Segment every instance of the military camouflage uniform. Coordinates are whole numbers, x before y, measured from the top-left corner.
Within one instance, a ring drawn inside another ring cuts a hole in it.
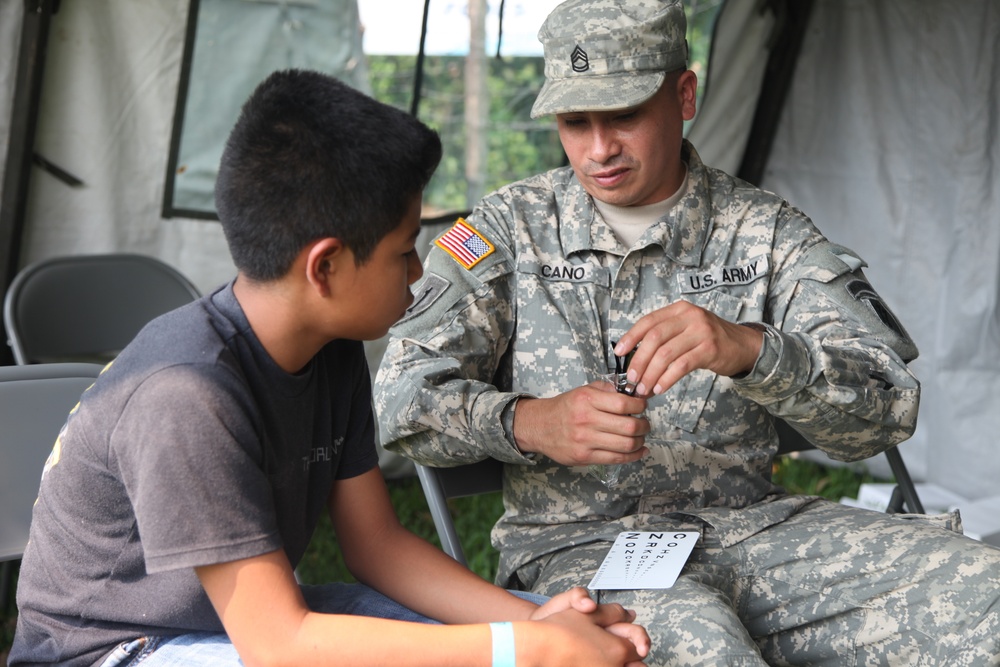
[[[687,190],[668,215],[651,226],[631,249],[622,246],[568,167],[517,182],[486,197],[470,217],[472,255],[464,258],[434,247],[410,312],[393,330],[375,387],[384,445],[428,465],[453,465],[492,457],[505,461],[505,513],[493,531],[501,556],[498,583],[549,594],[589,582],[617,534],[624,530],[699,530],[703,536],[677,584],[668,590],[602,592],[600,598],[636,609],[654,641],[648,665],[877,664],[1000,665],[1000,551],[931,524],[786,494],[770,481],[777,440],[772,417],[786,418],[835,459],[861,460],[907,438],[915,427],[920,387],[903,362],[917,356],[912,342],[864,278],[857,255],[826,240],[803,214],[776,197],[705,166],[687,142],[683,156],[689,171]],[[550,397],[592,381],[615,368],[611,345],[640,317],[682,298],[731,320],[762,327],[765,340],[756,365],[745,377],[729,378],[699,369],[647,404],[649,454],[624,468],[620,482],[609,490],[585,470],[520,455],[510,437],[510,405],[519,396]]]

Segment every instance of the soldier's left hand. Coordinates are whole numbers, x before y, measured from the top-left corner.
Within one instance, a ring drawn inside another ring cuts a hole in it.
[[[685,375],[696,369],[706,369],[722,375],[729,376],[750,371],[758,358],[764,336],[760,330],[726,321],[713,313],[686,301],[679,301],[646,315],[636,322],[628,332],[620,338],[615,349],[615,354],[623,356],[636,347],[628,369],[629,380],[637,384],[637,395],[656,395],[666,391]]]

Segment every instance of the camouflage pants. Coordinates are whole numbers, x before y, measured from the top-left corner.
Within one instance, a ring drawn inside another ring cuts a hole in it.
[[[653,640],[653,650],[647,661],[648,667],[711,665],[753,666],[770,665],[909,665],[986,667],[1000,665],[1000,550],[925,522],[817,501],[795,516],[733,546],[721,549],[709,528],[673,588],[665,590],[601,591],[600,602],[616,602],[635,610]],[[532,591],[550,595],[574,585],[587,585],[611,545],[596,543],[556,552],[522,568],[517,575]]]

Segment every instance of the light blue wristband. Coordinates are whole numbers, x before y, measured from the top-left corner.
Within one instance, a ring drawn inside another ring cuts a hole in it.
[[[514,630],[511,622],[500,622],[496,623],[490,623],[490,627],[492,639],[492,667],[516,667],[516,660],[514,634]]]

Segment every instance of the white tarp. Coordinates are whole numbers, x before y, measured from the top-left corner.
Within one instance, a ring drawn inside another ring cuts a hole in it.
[[[734,175],[738,173],[754,114],[769,55],[767,46],[775,26],[773,14],[764,11],[761,3],[742,0],[729,0],[722,10],[714,31],[708,72],[705,83],[704,100],[687,135],[708,164]]]
[[[860,251],[870,265],[866,273],[918,343],[922,356],[911,365],[924,385],[918,431],[900,450],[912,474],[973,499],[996,495],[1000,489],[1000,454],[993,440],[1000,429],[1000,342],[996,314],[1000,268],[1000,5],[990,0],[966,0],[958,4],[938,0],[817,0],[762,184],[804,210],[831,239]],[[709,86],[704,107],[690,133],[706,162],[737,170],[756,93],[750,84],[762,76],[758,35],[766,38],[769,27],[757,13],[758,3],[735,1],[725,9],[721,32],[739,37],[714,60]]]
[[[162,220],[160,215],[172,121],[184,42],[187,0],[87,0],[62,1],[51,27],[35,148],[37,153],[84,181],[84,185],[73,189],[42,170],[33,168],[21,265],[49,256],[126,250],[156,256],[179,269],[205,292],[234,274],[219,224],[181,219]],[[5,22],[11,6],[24,4],[21,0],[1,0]],[[4,60],[15,57],[4,41]],[[8,130],[6,117],[0,129],[6,137]]]
[[[990,0],[947,2],[940,0],[819,0],[816,4],[763,184],[807,212],[831,239],[859,251],[869,264],[867,275],[919,345],[921,356],[911,365],[923,385],[918,433],[899,449],[913,474],[972,499],[1000,494],[1000,346],[997,313],[1000,261],[1000,3]]]
[[[1000,460],[993,441],[1000,419],[996,406],[1000,381],[996,308],[1000,263],[1000,39],[1000,5],[990,0],[817,0],[764,184],[806,211],[833,240],[856,249],[871,263],[867,274],[919,344],[922,355],[913,366],[925,386],[918,434],[901,449],[912,472],[972,498],[997,494]],[[233,269],[217,222],[160,218],[164,180],[185,28],[188,0],[64,0],[52,23],[36,152],[84,180],[83,188],[71,188],[38,169],[33,170],[22,264],[53,255],[129,251],[154,255],[179,268],[205,292],[231,277]],[[770,18],[756,14],[757,0],[731,0],[733,13],[747,17],[720,33],[740,38],[728,49],[732,70],[713,73],[705,108],[691,131],[705,160],[735,172],[755,103],[754,82],[762,76]],[[0,169],[5,153],[23,0],[0,0]]]

